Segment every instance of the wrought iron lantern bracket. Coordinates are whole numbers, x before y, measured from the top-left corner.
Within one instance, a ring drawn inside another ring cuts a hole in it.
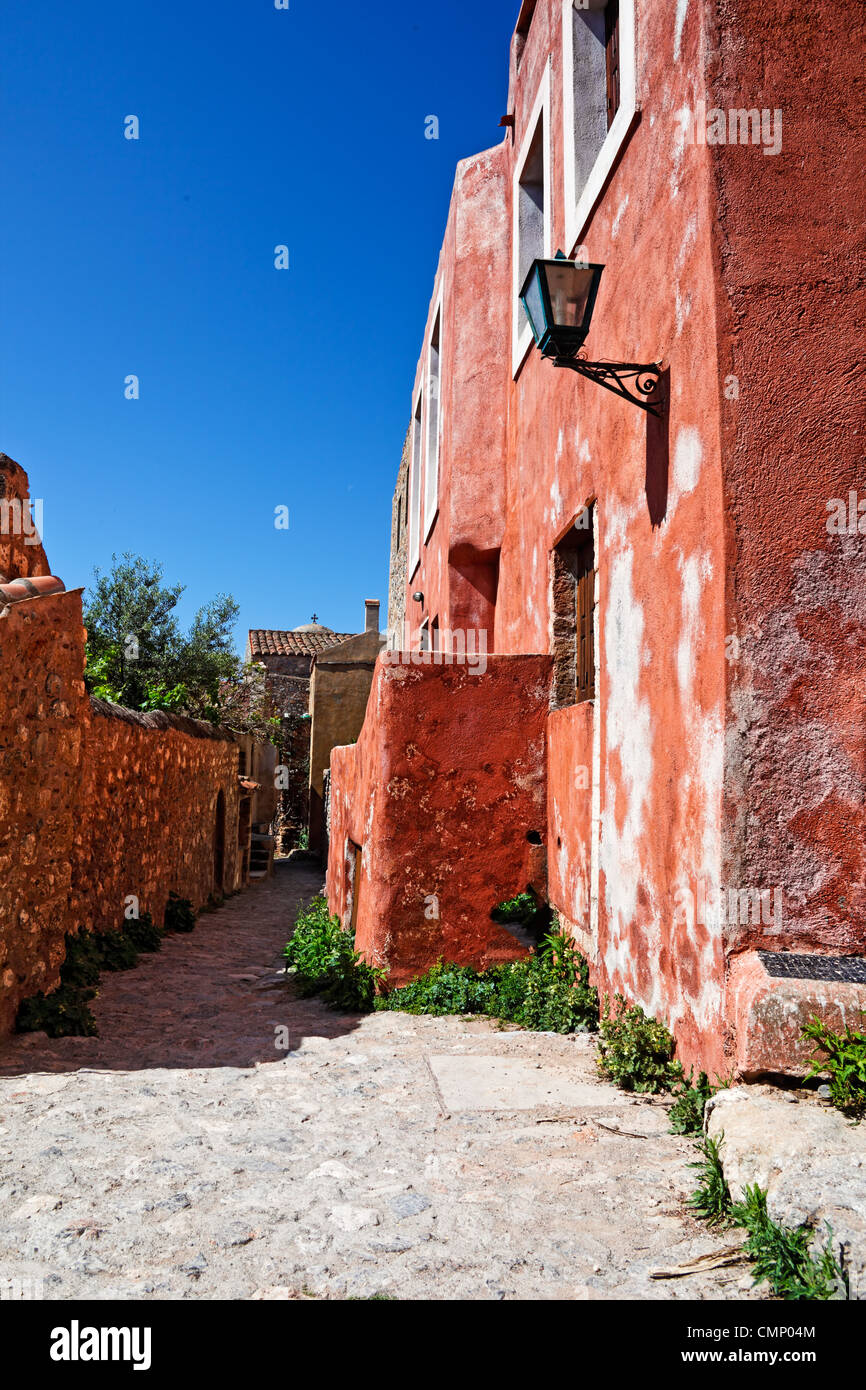
[[[543,355],[553,362],[554,366],[571,369],[656,417],[662,416],[664,403],[658,400],[651,400],[658,390],[661,374],[661,364],[641,364],[618,362],[591,362],[580,356],[563,356],[550,351]],[[629,387],[629,382],[633,383],[634,390]]]

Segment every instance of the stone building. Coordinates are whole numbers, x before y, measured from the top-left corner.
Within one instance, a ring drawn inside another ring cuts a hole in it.
[[[239,749],[240,799],[238,835],[239,854],[242,858],[242,871],[245,882],[272,876],[275,844],[273,829],[279,806],[279,795],[277,789],[277,765],[278,751],[274,744],[257,739],[250,734],[236,734]]]
[[[866,556],[862,397],[854,391],[864,302],[860,193],[865,137],[851,122],[863,7],[841,0],[815,16],[784,1],[524,0],[512,39],[503,142],[459,163],[411,400],[408,533],[395,527],[391,648],[379,661],[359,743],[332,753],[329,897],[367,955],[402,980],[444,955],[479,966],[510,954],[515,944],[488,915],[498,900],[530,885],[545,894],[589,961],[602,995],[622,994],[674,1029],[681,1057],[714,1073],[784,1072],[803,1065],[798,1026],[811,1011],[854,1024],[866,997],[866,723]],[[604,267],[583,359],[659,366],[654,415],[576,371],[558,369],[537,350],[519,292],[534,261],[556,254]]]
[[[326,834],[324,792],[324,779],[333,747],[354,743],[363,725],[377,657],[385,642],[379,631],[380,602],[368,600],[365,606],[365,631],[317,653],[313,661],[310,695],[309,848],[319,853],[326,853]]]
[[[310,678],[315,656],[347,640],[354,634],[336,633],[314,619],[294,630],[249,630],[245,663],[264,667],[265,689],[272,707],[280,716],[279,762],[280,770],[278,800],[272,824],[272,830],[278,852],[284,855],[299,846],[306,837],[309,824],[310,738]]]
[[[310,849],[321,854],[325,849],[324,776],[333,746],[354,741],[363,723],[376,657],[384,642],[379,633],[379,602],[370,600],[365,607],[365,631],[358,634],[340,634],[315,621],[290,631],[250,630],[246,652],[246,663],[264,667],[265,688],[273,708],[279,712],[282,722],[279,757],[281,775],[272,830],[278,851],[285,855],[305,841]]]

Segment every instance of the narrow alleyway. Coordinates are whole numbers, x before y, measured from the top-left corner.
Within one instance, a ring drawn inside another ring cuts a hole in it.
[[[171,938],[133,972],[106,977],[95,1010],[100,1039],[14,1038],[0,1050],[0,1278],[41,1277],[46,1298],[170,1298],[403,1297],[420,1299],[751,1298],[749,1268],[742,1264],[676,1280],[652,1280],[649,1272],[731,1245],[731,1237],[711,1235],[686,1212],[683,1200],[694,1185],[692,1144],[669,1134],[664,1104],[631,1099],[595,1080],[593,1040],[500,1030],[489,1021],[417,1018],[387,1013],[356,1020],[295,998],[281,971],[280,955],[299,901],[317,891],[322,877],[308,867],[282,864],[274,879],[200,919],[193,936]],[[288,1029],[290,1052],[274,1047],[279,1028]]]

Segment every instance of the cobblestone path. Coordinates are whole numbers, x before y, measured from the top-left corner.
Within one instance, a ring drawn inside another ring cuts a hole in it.
[[[281,971],[280,954],[300,902],[319,890],[322,875],[295,863],[278,865],[276,876],[201,918],[192,936],[174,936],[134,971],[105,977],[95,1011],[101,1037],[51,1041],[41,1034],[15,1038],[0,1048],[0,1277],[41,1279],[45,1298],[338,1298],[380,1295],[418,1299],[753,1298],[747,1266],[739,1265],[674,1280],[652,1280],[649,1272],[731,1245],[694,1222],[683,1204],[694,1183],[692,1144],[669,1134],[664,1103],[634,1100],[596,1081],[593,1040],[499,1029],[488,1021],[418,1018],[386,1013],[358,1019],[295,998]],[[277,1049],[278,1029],[288,1029],[291,1051]]]

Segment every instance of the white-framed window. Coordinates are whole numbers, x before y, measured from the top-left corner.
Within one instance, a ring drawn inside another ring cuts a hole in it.
[[[550,106],[550,66],[549,62],[536,97],[529,123],[520,148],[515,168],[513,192],[513,372],[517,373],[533,340],[530,326],[518,294],[534,259],[551,256],[552,219],[551,214]]]
[[[573,253],[618,154],[632,126],[637,109],[636,82],[635,0],[563,0],[563,95],[565,224],[568,255]]]
[[[409,487],[408,546],[408,578],[410,581],[420,562],[420,498],[423,443],[423,405],[424,395],[422,387],[418,394],[413,416]]]
[[[428,538],[438,511],[439,462],[442,421],[441,392],[441,378],[442,303],[440,298],[435,315],[428,350],[427,401],[427,435],[425,469],[424,508],[424,533],[425,543]]]

